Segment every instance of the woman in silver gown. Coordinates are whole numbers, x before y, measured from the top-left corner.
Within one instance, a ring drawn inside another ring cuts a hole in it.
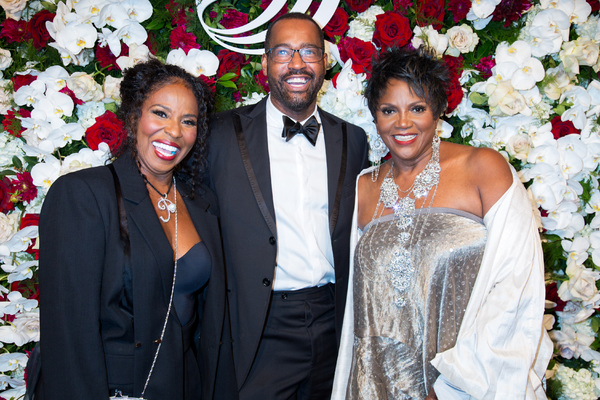
[[[357,202],[354,221],[352,266],[342,339],[335,377],[333,399],[503,399],[545,399],[542,378],[552,352],[552,344],[542,326],[544,295],[542,250],[530,200],[516,173],[499,153],[494,150],[441,142],[436,132],[439,118],[447,106],[445,87],[449,80],[444,64],[427,50],[404,50],[395,49],[381,55],[374,67],[365,94],[380,136],[390,151],[391,159],[382,165],[363,171],[357,182]]]

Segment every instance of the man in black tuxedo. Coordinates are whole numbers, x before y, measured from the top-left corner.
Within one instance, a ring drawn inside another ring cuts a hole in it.
[[[317,24],[305,14],[291,13],[279,18],[268,28],[262,64],[272,93],[258,104],[216,114],[211,127],[210,159],[211,183],[218,197],[228,280],[234,359],[240,400],[300,399],[328,399],[330,395],[347,290],[349,257],[349,243],[357,174],[368,165],[366,136],[363,130],[319,109],[316,105],[317,94],[323,82],[327,59],[324,50],[323,33]]]

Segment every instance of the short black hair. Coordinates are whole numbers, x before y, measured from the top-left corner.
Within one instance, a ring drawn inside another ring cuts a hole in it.
[[[312,22],[315,26],[317,30],[319,35],[320,45],[321,48],[324,48],[324,34],[322,29],[312,17],[306,14],[297,12],[293,12],[282,15],[278,18],[269,25],[267,30],[264,45],[265,43],[265,51],[271,48],[271,33],[274,26],[279,22],[285,20],[291,19],[300,20],[304,20]]]
[[[447,98],[446,89],[450,82],[449,72],[443,61],[437,58],[435,51],[426,47],[421,47],[417,49],[400,48],[394,47],[385,52],[381,53],[378,59],[374,61],[370,77],[368,81],[365,93],[369,109],[374,117],[379,106],[379,102],[386,90],[390,79],[396,79],[407,83],[411,91],[418,97],[424,100],[431,107],[434,118],[439,118],[447,108]]]
[[[118,110],[118,116],[125,126],[127,137],[115,153],[116,157],[128,152],[137,158],[137,130],[139,121],[141,117],[143,104],[153,93],[170,84],[179,83],[190,89],[196,98],[198,110],[197,135],[193,148],[179,167],[178,175],[189,183],[193,192],[204,175],[207,164],[209,125],[209,118],[213,105],[213,97],[211,89],[201,79],[196,78],[180,67],[173,65],[166,65],[156,59],[151,59],[124,71],[123,79],[120,85],[121,104]]]

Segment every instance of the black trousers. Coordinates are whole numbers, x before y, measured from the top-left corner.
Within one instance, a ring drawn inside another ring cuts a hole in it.
[[[267,320],[256,357],[247,379],[240,391],[239,396],[241,400],[325,400],[330,398],[337,355],[337,347],[335,330],[334,285],[330,284],[325,286],[286,292],[273,292]]]

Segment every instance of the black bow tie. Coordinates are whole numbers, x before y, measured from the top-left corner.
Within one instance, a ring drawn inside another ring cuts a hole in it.
[[[284,126],[282,137],[286,138],[286,142],[290,140],[297,134],[303,134],[312,145],[315,146],[318,134],[320,129],[320,125],[314,116],[308,119],[306,123],[303,125],[299,122],[295,122],[287,116],[283,116]]]

